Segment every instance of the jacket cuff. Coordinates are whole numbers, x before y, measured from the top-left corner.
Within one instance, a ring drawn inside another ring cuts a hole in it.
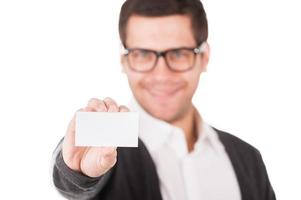
[[[66,179],[67,179],[75,185],[82,189],[83,190],[88,190],[94,186],[99,182],[102,177],[102,176],[94,178],[87,176],[80,172],[75,171],[68,167],[64,161],[63,159],[62,152],[63,151],[60,151],[56,158],[56,160],[55,164],[57,168]]]

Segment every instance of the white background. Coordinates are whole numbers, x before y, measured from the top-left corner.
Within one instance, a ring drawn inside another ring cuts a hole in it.
[[[122,1],[102,1],[30,0],[24,1],[0,0],[0,145],[1,151],[0,174],[1,194],[7,199],[61,199],[52,186],[49,171],[52,152],[60,139],[64,136],[68,122],[77,109],[84,106],[90,97],[103,98],[107,96],[113,97],[119,104],[127,104],[131,96],[125,75],[121,71],[119,60],[119,42],[117,25],[119,11]],[[211,58],[208,72],[202,76],[194,101],[205,120],[216,127],[230,132],[249,142],[260,150],[267,167],[271,181],[279,199],[298,199],[300,195],[301,166],[300,157],[300,115],[301,111],[300,78],[300,55],[301,37],[300,20],[301,16],[298,1],[288,0],[284,1],[272,0],[230,0],[226,1],[206,0],[204,4],[208,16],[209,26],[209,42],[211,46]]]

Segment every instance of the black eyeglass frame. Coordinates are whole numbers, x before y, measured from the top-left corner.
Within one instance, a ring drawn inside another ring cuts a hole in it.
[[[196,55],[199,54],[203,53],[205,51],[206,41],[203,42],[195,48],[190,48],[184,47],[180,48],[168,49],[164,51],[157,51],[148,49],[138,48],[124,48],[124,50],[123,55],[125,56],[130,69],[133,71],[141,73],[146,73],[152,71],[156,66],[158,61],[161,56],[163,57],[167,67],[172,71],[175,72],[185,72],[190,70],[194,68],[196,59]],[[193,51],[194,55],[193,65],[188,68],[183,70],[176,70],[171,67],[170,66],[166,58],[166,55],[168,52],[175,51],[177,50],[188,50]],[[135,51],[133,50],[142,50],[154,53],[156,55],[156,59],[154,63],[153,67],[147,70],[138,70],[132,67],[130,62],[129,61],[128,56],[131,51]]]

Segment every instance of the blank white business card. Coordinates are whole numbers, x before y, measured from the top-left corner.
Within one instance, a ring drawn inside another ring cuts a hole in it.
[[[139,120],[137,112],[76,112],[75,146],[103,146],[126,147],[138,147],[138,122]]]

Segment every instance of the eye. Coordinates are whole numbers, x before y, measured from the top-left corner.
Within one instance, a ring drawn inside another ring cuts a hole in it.
[[[149,51],[148,50],[136,49],[137,50],[133,50],[131,53],[133,57],[138,58],[146,58],[150,57],[152,53]]]
[[[156,58],[156,54],[153,52],[148,50],[140,49],[134,49],[136,50],[132,50],[129,54],[129,59],[130,59],[132,63],[140,63],[153,62]]]
[[[173,50],[169,52],[168,53],[168,58],[172,60],[186,59],[190,56],[191,52],[189,50],[181,49],[175,49],[177,50]]]
[[[183,54],[181,50],[174,50],[170,52],[170,56],[178,58],[179,57],[183,56]]]

